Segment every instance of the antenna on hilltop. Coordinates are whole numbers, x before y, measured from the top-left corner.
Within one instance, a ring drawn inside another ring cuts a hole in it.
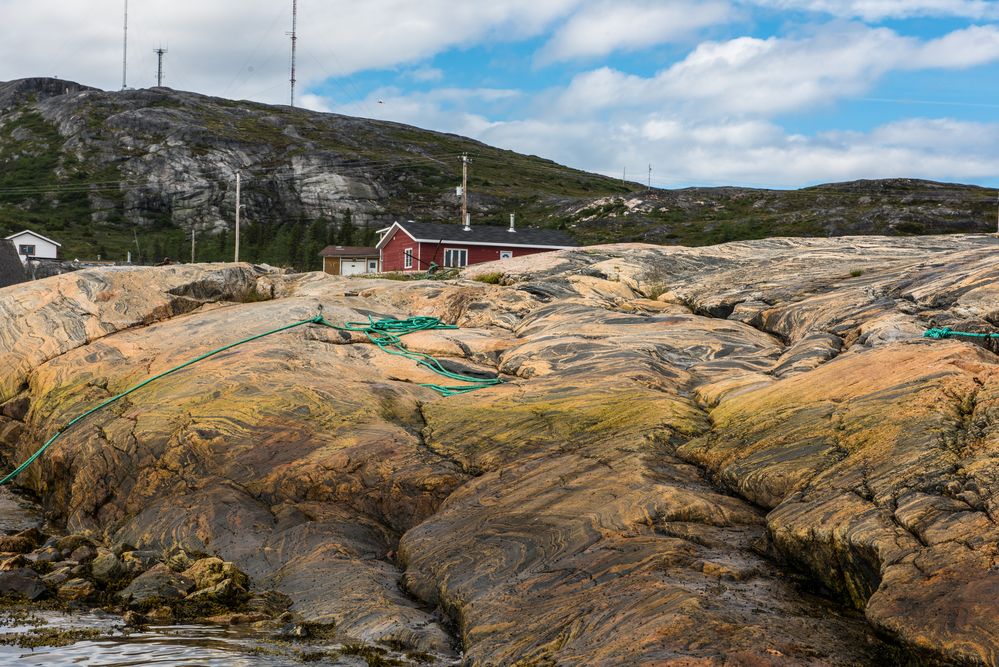
[[[128,0],[124,0],[124,12],[123,35],[123,58],[122,81],[122,91],[126,90],[127,86],[127,37],[128,15]]]
[[[157,76],[157,87],[162,87],[163,69],[163,56],[169,51],[161,47],[154,50],[158,57]]]
[[[292,0],[292,31],[285,34],[290,34],[291,38],[291,64],[290,87],[290,104],[293,108],[295,104],[296,64],[297,22],[297,0]]]

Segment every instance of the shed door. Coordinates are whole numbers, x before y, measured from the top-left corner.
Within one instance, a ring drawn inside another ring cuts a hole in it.
[[[366,263],[365,259],[341,259],[341,271],[342,275],[356,275],[365,273]]]

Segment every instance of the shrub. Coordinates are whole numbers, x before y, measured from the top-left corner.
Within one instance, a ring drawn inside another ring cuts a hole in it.
[[[489,272],[491,273],[480,274],[472,278],[473,280],[488,284],[500,284],[504,274],[501,272]]]

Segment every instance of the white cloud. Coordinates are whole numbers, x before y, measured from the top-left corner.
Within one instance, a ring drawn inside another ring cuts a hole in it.
[[[734,11],[730,3],[720,0],[710,0],[705,2],[640,0],[631,0],[627,2],[603,0],[585,7],[561,26],[539,54],[540,62],[555,62],[581,57],[603,56],[616,51],[632,51],[688,37],[700,29],[729,21],[734,17]]]
[[[924,43],[888,29],[849,24],[825,28],[810,37],[800,39],[743,37],[723,42],[703,42],[683,60],[651,77],[639,77],[605,67],[576,76],[563,93],[557,107],[563,113],[602,113],[628,105],[641,108],[661,108],[664,104],[690,114],[717,116],[744,114],[768,116],[800,110],[866,92],[889,71],[940,68],[962,68],[999,61],[999,28],[992,26],[957,30],[941,38]]]
[[[515,41],[535,36],[576,8],[584,0],[505,0],[487,3],[456,3],[451,0],[367,0],[326,0],[320,3],[299,3],[298,39],[298,77],[300,90],[333,76],[342,76],[368,69],[387,68],[418,62],[450,48],[490,41]],[[274,0],[148,0],[129,4],[129,85],[140,88],[155,84],[156,61],[152,50],[161,44],[170,49],[165,61],[166,85],[210,94],[280,103],[287,101],[290,45],[285,32],[291,28],[291,3]],[[0,80],[54,75],[111,90],[121,87],[122,3],[118,0],[67,2],[63,0],[0,0],[0,23],[4,28],[4,39],[0,41]]]
[[[784,10],[801,10],[819,12],[842,18],[859,18],[869,21],[877,21],[892,18],[933,17],[958,17],[978,20],[999,18],[999,7],[994,0],[741,0],[746,4],[766,6]]]
[[[441,81],[444,77],[444,71],[438,68],[422,67],[409,72],[409,76],[412,80],[425,83],[430,82],[436,82]]]

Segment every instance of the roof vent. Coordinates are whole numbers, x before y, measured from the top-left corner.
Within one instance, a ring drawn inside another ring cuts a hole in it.
[[[515,214],[511,213],[510,216],[510,225],[508,230],[506,231],[513,233],[517,232],[516,231],[515,226]]]

